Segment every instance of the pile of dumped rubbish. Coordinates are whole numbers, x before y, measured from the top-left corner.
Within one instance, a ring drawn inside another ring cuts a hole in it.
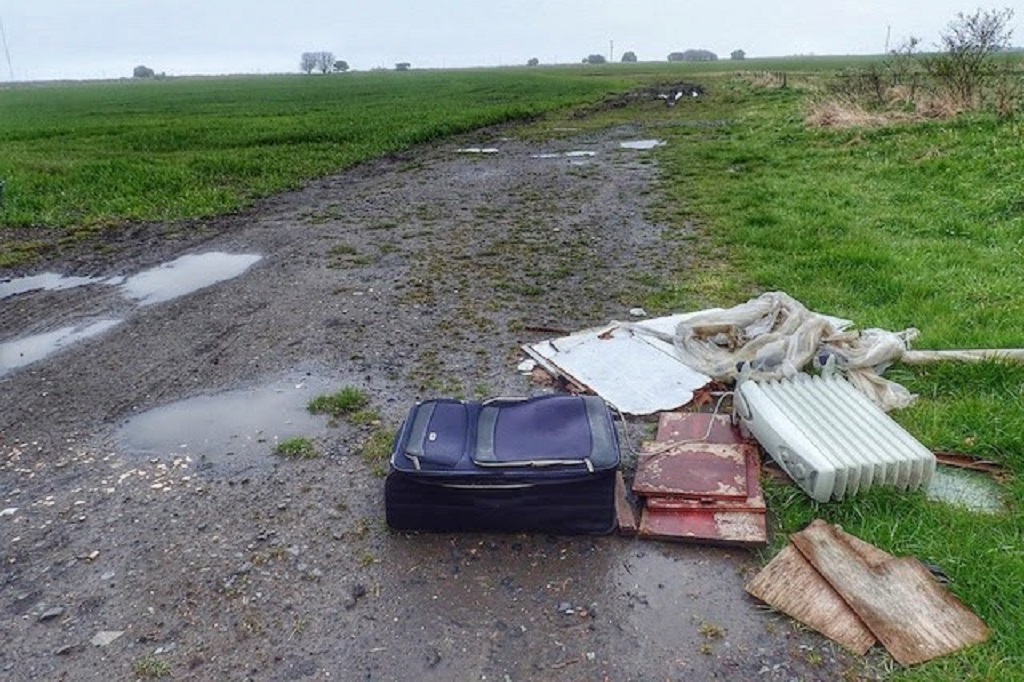
[[[886,413],[911,405],[917,396],[883,375],[893,363],[917,364],[942,360],[1024,360],[1024,350],[911,351],[918,330],[855,329],[852,321],[811,311],[784,292],[768,292],[739,306],[610,324],[523,346],[528,358],[519,366],[521,372],[557,378],[570,392],[598,395],[622,415],[658,415],[657,436],[640,446],[629,492],[621,476],[616,500],[619,532],[648,538],[755,547],[767,544],[766,502],[761,488],[762,452],[775,473],[792,481],[817,502],[838,501],[881,485],[903,490],[929,489],[938,478],[937,457]],[[747,587],[748,592],[859,654],[878,641],[903,665],[917,664],[987,639],[989,630],[914,558],[896,558],[819,520],[800,533]],[[972,467],[968,459],[943,457],[943,463]]]

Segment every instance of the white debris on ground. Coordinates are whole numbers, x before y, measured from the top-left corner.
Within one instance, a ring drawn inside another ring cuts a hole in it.
[[[853,385],[886,411],[910,405],[916,397],[904,387],[880,376],[893,363],[900,359],[919,332],[913,327],[897,333],[875,328],[852,332],[853,322],[809,310],[784,292],[771,292],[729,309],[711,309],[635,322],[612,322],[606,326],[523,347],[527,354],[552,374],[562,375],[593,391],[627,414],[647,414],[679,407],[692,400],[692,392],[713,380],[724,381],[781,379],[812,369],[842,373]]]
[[[660,335],[673,328],[684,316],[673,316],[634,324],[614,322],[605,327],[593,329],[523,347],[524,351],[549,373],[564,376],[578,385],[589,388],[625,414],[644,415],[678,408],[690,402],[695,391],[706,385],[711,378],[680,363],[671,344],[659,339]]]

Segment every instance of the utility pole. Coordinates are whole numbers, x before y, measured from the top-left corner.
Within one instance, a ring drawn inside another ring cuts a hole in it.
[[[13,83],[15,79],[12,63],[2,19],[0,17],[0,38],[2,41],[10,75],[10,79]]]

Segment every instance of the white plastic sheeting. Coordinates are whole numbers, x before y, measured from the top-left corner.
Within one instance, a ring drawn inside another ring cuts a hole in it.
[[[947,360],[1024,362],[1024,349],[1002,349],[911,351],[910,344],[920,334],[914,327],[897,332],[874,328],[852,331],[853,322],[812,311],[784,292],[769,292],[727,310],[718,308],[634,322],[621,322],[524,347],[527,353],[551,373],[561,375],[597,393],[624,412],[639,415],[678,408],[692,399],[692,393],[713,379],[729,383],[741,379],[766,380],[787,378],[810,369],[820,369],[824,375],[839,373],[886,411],[911,405],[916,398],[905,387],[881,376],[896,361],[914,364]]]
[[[637,323],[616,323],[523,347],[528,354],[548,371],[566,378],[595,392],[623,413],[637,415],[645,415],[678,408],[691,402],[694,392],[707,384],[711,378],[681,363],[670,340],[672,331],[687,315],[676,315]]]
[[[691,316],[677,326],[673,340],[682,362],[719,380],[732,381],[740,378],[759,380],[781,379],[817,367],[828,372],[839,371],[857,388],[885,410],[907,407],[917,398],[902,386],[881,376],[888,366],[900,359],[918,333],[912,328],[896,333],[878,329],[848,331],[853,322],[811,311],[785,292],[769,292],[731,309],[702,311]]]

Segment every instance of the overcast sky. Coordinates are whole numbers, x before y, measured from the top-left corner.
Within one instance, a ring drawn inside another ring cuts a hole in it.
[[[634,51],[640,60],[664,60],[670,51],[705,47],[725,57],[734,49],[744,49],[750,57],[801,54],[866,54],[883,52],[890,26],[892,48],[912,34],[931,46],[958,11],[972,12],[978,5],[950,0],[795,0],[773,3],[757,0],[439,0],[329,0],[306,3],[258,0],[0,0],[0,15],[9,55],[0,52],[0,81],[15,80],[127,77],[139,63],[170,75],[297,72],[301,52],[327,50],[360,71],[407,61],[415,67],[455,67],[523,64],[532,56],[544,63],[577,63],[589,54],[600,53],[618,60],[624,50]],[[1021,0],[993,5],[1017,8],[1015,43],[1023,43]]]

